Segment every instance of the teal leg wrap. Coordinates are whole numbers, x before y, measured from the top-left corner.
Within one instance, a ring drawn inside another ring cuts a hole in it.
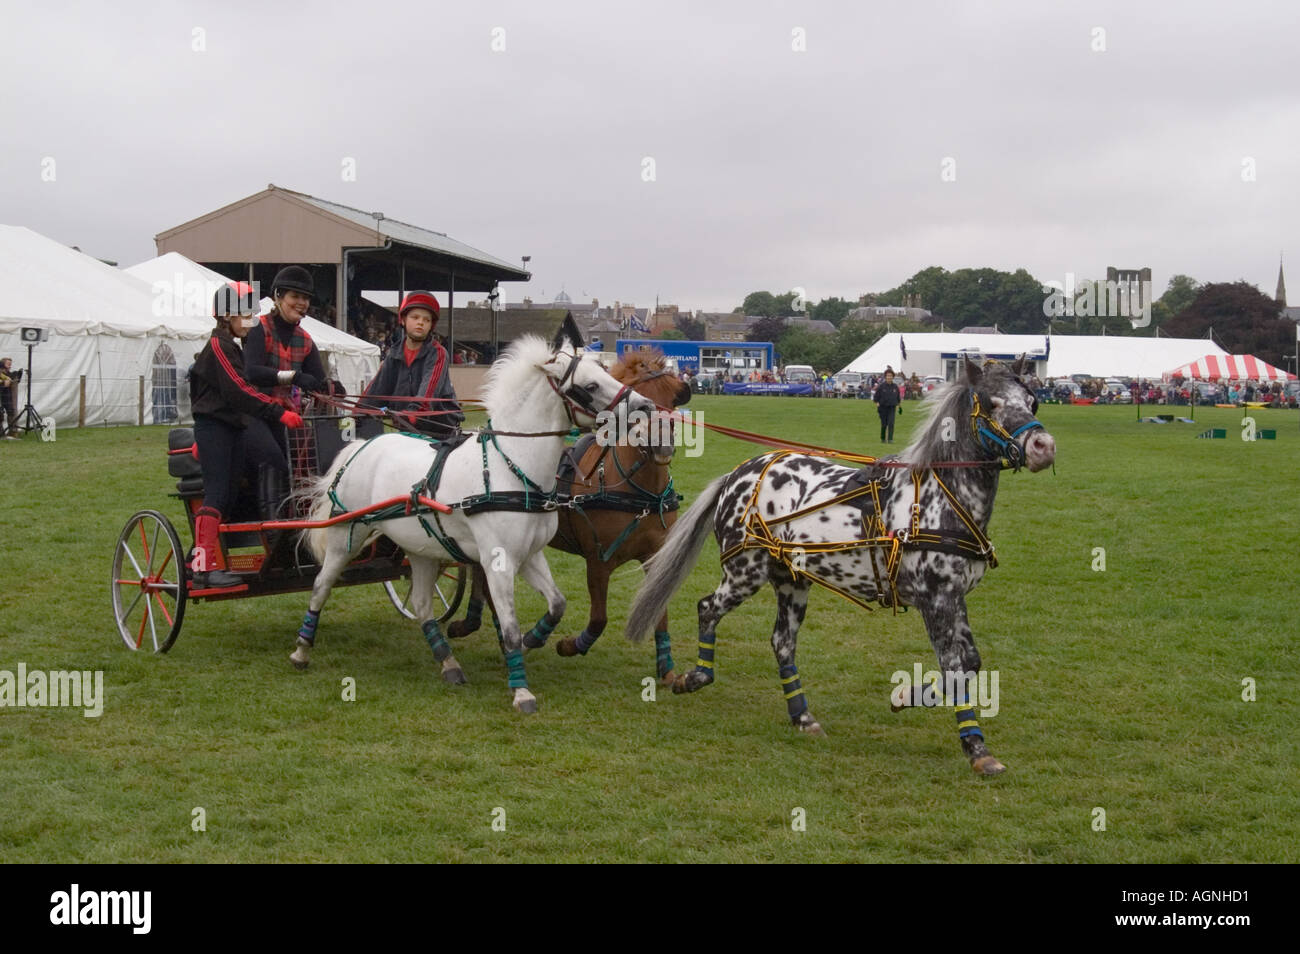
[[[670,650],[671,646],[670,634],[666,631],[656,630],[654,635],[656,650],[656,668],[658,677],[662,678],[674,669],[674,665]]]
[[[527,688],[522,651],[517,650],[505,655],[508,672],[508,685],[510,689]]]
[[[308,610],[305,615],[302,623],[298,632],[298,638],[310,645],[314,645],[315,637],[319,621],[320,613]]]
[[[440,663],[451,656],[452,652],[443,635],[436,619],[431,619],[423,622],[422,627],[426,640],[436,659]]]
[[[543,647],[559,621],[557,618],[553,620],[548,612],[541,617],[533,628],[524,636],[523,643],[528,649],[535,649]]]

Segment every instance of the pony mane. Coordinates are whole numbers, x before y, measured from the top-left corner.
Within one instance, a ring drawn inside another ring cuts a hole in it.
[[[626,351],[621,359],[611,368],[609,373],[617,379],[623,380],[624,375],[631,371],[632,375],[663,370],[665,366],[665,355],[659,348],[655,347],[647,350]]]
[[[899,456],[914,469],[938,461],[979,459],[982,455],[971,431],[969,394],[972,386],[962,380],[949,383],[935,390],[923,402],[922,413],[925,417],[924,424]],[[1000,378],[1015,378],[1010,368],[1003,363],[989,360],[982,367],[984,380],[980,388],[995,392]],[[949,418],[955,429],[955,439],[946,436]]]
[[[553,354],[552,345],[536,334],[525,334],[514,341],[490,367],[485,378],[483,403],[490,416],[499,413],[505,403],[528,385],[528,378],[541,365],[547,362]]]

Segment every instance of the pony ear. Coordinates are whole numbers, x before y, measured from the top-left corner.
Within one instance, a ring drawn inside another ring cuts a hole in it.
[[[964,356],[964,369],[967,383],[973,386],[978,386],[982,380],[983,374],[982,369],[974,362],[968,356]]]
[[[585,342],[579,330],[571,312],[566,312],[565,318],[559,328],[552,343],[554,350],[559,350],[566,340],[571,341],[576,351],[585,348]]]
[[[1012,365],[1012,372],[1018,377],[1023,375],[1026,369],[1027,363],[1027,353],[1022,353]]]

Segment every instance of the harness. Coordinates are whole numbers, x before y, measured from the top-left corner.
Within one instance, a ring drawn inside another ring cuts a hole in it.
[[[499,445],[497,436],[566,436],[576,434],[578,426],[571,410],[576,408],[592,416],[599,414],[589,394],[580,391],[575,394],[563,388],[573,374],[580,355],[575,353],[558,387],[552,378],[546,378],[564,403],[573,430],[522,433],[494,430],[489,416],[485,427],[474,436],[481,449],[484,492],[447,505],[453,510],[462,510],[467,516],[492,510],[530,513],[551,512],[568,503],[556,487],[547,492],[523,470]],[[349,528],[349,549],[356,523],[369,524],[405,516],[415,516],[427,535],[433,537],[459,563],[473,563],[443,527],[440,513],[419,502],[420,495],[435,498],[448,455],[472,437],[471,433],[459,432],[447,440],[414,433],[404,435],[433,444],[434,459],[426,475],[414,484],[406,501],[359,517]],[[489,443],[524,487],[522,491],[492,491],[488,453]],[[327,491],[331,504],[331,518],[348,512],[337,496],[336,489],[344,473],[375,438],[370,438],[348,459],[335,475]],[[633,392],[629,385],[618,391],[605,410],[613,409]],[[434,523],[425,519],[430,513]]]
[[[839,585],[807,570],[802,557],[811,553],[828,553],[867,548],[879,604],[896,612],[907,609],[897,592],[897,578],[904,549],[940,552],[986,562],[991,569],[998,565],[993,545],[968,510],[947,485],[934,466],[912,470],[913,496],[908,525],[898,530],[885,527],[879,491],[884,478],[883,465],[864,466],[850,481],[850,488],[822,502],[774,519],[765,518],[756,503],[769,470],[778,461],[789,455],[832,456],[795,450],[781,450],[772,455],[759,475],[742,516],[744,538],[721,555],[722,563],[745,549],[762,549],[786,566],[796,580],[804,578],[864,608],[873,609],[868,603]],[[862,511],[862,537],[857,540],[802,543],[778,539],[772,529],[828,508],[849,503]],[[981,464],[1018,470],[1024,464],[1024,452],[1014,438],[1043,424],[1033,419],[1010,433],[983,409],[993,404],[986,393],[972,390],[970,426],[981,448],[1000,457]],[[964,529],[941,532],[921,528],[921,489],[927,475],[935,481]],[[1037,405],[1033,400],[1031,413],[1036,413]]]

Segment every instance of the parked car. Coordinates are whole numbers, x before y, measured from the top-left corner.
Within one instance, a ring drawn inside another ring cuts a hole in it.
[[[865,375],[857,372],[842,372],[834,376],[834,391],[836,397],[858,397],[865,381]]]
[[[927,393],[946,383],[942,376],[932,375],[922,378],[922,390]]]

